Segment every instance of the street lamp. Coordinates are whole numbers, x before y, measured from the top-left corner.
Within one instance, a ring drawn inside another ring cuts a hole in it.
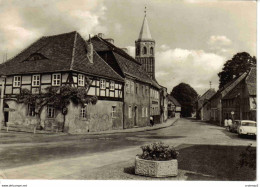
[[[4,122],[4,115],[3,111],[4,113],[3,106],[4,96],[4,92],[5,80],[6,76],[2,75],[0,78],[1,84],[2,85],[1,88],[0,104],[0,130],[1,132],[2,125]]]

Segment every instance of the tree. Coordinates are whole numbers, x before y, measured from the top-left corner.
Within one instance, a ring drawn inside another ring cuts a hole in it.
[[[46,92],[44,93],[37,94],[33,94],[27,89],[22,89],[20,94],[17,97],[17,103],[31,104],[35,105],[35,113],[38,120],[38,122],[34,127],[34,134],[36,130],[36,129],[41,123],[41,112],[44,107],[48,104],[52,104],[56,109],[61,110],[63,115],[64,115],[64,119],[62,129],[63,132],[64,130],[65,117],[67,113],[67,107],[70,103],[71,102],[77,105],[79,105],[84,106],[84,105],[89,103],[96,104],[97,100],[97,96],[89,96],[88,97],[87,92],[85,87],[82,87],[78,88],[69,86],[53,87],[50,87],[52,86],[46,88]]]
[[[256,64],[256,58],[255,56],[251,57],[247,52],[242,52],[234,55],[231,60],[229,60],[225,63],[223,68],[221,72],[219,74],[218,72],[219,80],[219,88],[223,87],[226,84],[250,69],[250,67],[255,66]]]
[[[171,94],[181,105],[182,109],[181,111],[181,115],[184,117],[191,117],[191,115],[194,111],[195,105],[196,99],[197,101],[198,96],[197,92],[189,85],[184,83],[180,83],[180,84],[173,88]]]

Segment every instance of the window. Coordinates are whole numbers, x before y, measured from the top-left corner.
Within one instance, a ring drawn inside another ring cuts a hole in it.
[[[136,90],[135,88],[136,91],[137,96],[138,94],[138,84],[136,82]]]
[[[126,84],[126,93],[130,93],[130,83],[127,79]]]
[[[145,94],[148,95],[148,86],[146,86],[145,90]]]
[[[21,85],[21,76],[14,76],[14,80],[13,85],[15,87],[20,87]]]
[[[145,109],[146,108],[142,107],[142,117],[145,117]]]
[[[85,79],[84,75],[80,74],[78,74],[78,86],[85,86]]]
[[[116,117],[115,112],[116,114],[116,106],[112,106],[112,113],[111,114],[112,118],[115,118]]]
[[[100,79],[100,89],[105,89],[106,87],[106,81],[104,79]]]
[[[147,54],[147,48],[145,47],[143,47],[143,54]]]
[[[53,105],[48,105],[47,108],[47,118],[54,118],[55,112],[55,107],[54,109]]]
[[[145,109],[147,110],[145,111],[146,115],[144,116],[148,117],[148,108],[146,107]]]
[[[85,106],[81,108],[80,113],[80,118],[86,119],[87,117],[87,110],[86,106]]]
[[[33,117],[34,115],[35,117],[35,105],[33,104],[28,104],[28,115]]]
[[[60,86],[61,84],[61,74],[53,74],[52,77],[52,86]]]
[[[32,80],[32,86],[40,86],[40,75],[33,75]]]
[[[132,118],[132,106],[129,106],[128,112],[129,116],[129,118]]]
[[[114,81],[110,81],[110,90],[115,90],[115,82]]]
[[[150,53],[152,56],[154,52],[153,51],[153,47],[151,47],[150,49]]]
[[[136,48],[136,55],[139,55],[140,53],[140,47],[138,45]]]
[[[134,82],[131,81],[130,90],[131,93],[134,93]]]

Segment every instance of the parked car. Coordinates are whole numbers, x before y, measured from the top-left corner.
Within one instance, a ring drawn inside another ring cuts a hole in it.
[[[257,123],[254,121],[246,120],[243,120],[239,121],[239,126],[238,124],[237,131],[239,136],[245,135],[256,136],[257,134]]]
[[[229,124],[227,128],[228,130],[228,131],[232,132],[237,133],[238,126],[239,124],[239,120],[235,120],[231,125]]]

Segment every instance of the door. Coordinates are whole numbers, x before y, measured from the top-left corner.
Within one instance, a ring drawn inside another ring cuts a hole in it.
[[[8,110],[5,110],[4,112],[4,116],[5,126],[8,121],[9,119],[9,114]],[[6,103],[4,105],[4,109],[9,109],[9,107]]]
[[[135,106],[134,109],[134,126],[137,126],[137,119],[138,115],[137,117],[138,113],[137,110],[137,106]]]

